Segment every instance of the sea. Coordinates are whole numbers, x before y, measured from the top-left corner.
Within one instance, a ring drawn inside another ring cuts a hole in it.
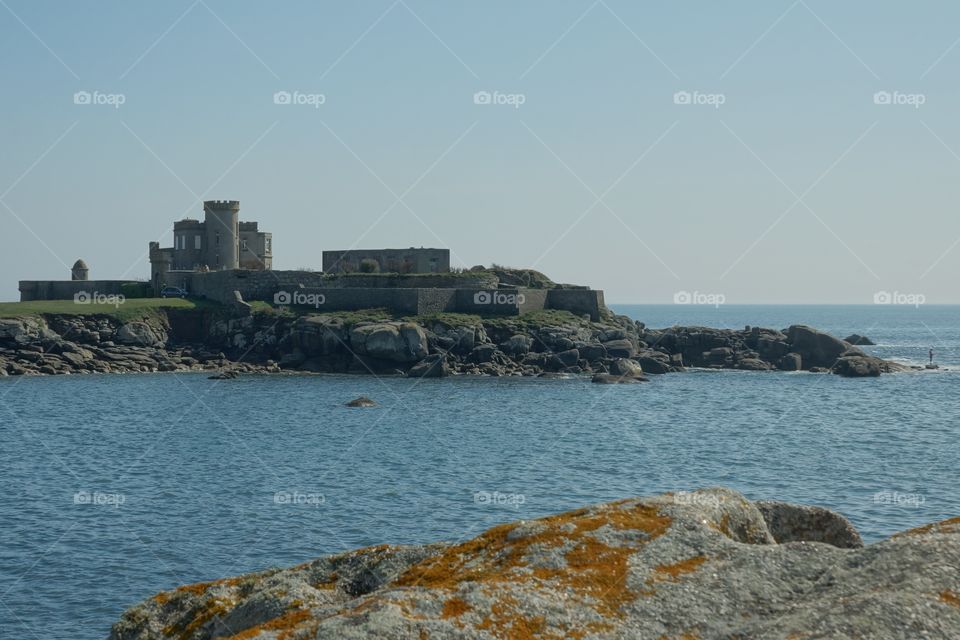
[[[323,375],[253,376],[217,382],[197,373],[0,378],[0,638],[104,639],[124,609],[164,589],[274,567],[282,567],[368,545],[466,540],[499,523],[536,517],[619,498],[714,486],[732,487],[752,499],[773,499],[826,506],[847,515],[869,544],[909,527],[960,515],[957,468],[960,427],[960,307],[923,305],[817,306],[677,305],[612,305],[615,310],[657,329],[682,324],[734,328],[807,324],[843,337],[858,332],[878,344],[865,350],[880,357],[923,366],[931,348],[939,369],[853,380],[826,374],[697,370],[659,376],[642,385],[593,385],[588,378],[564,379],[457,377],[436,380]],[[351,410],[344,403],[365,394],[377,407]]]

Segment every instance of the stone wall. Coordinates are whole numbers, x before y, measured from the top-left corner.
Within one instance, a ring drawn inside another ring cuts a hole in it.
[[[496,276],[491,274],[423,275],[375,274],[333,276],[303,271],[259,271],[232,270],[210,272],[172,271],[167,274],[167,285],[183,287],[192,295],[227,304],[234,302],[234,291],[239,291],[245,301],[264,301],[272,304],[277,293],[321,294],[325,300],[323,308],[330,311],[384,308],[397,313],[416,315],[444,312],[454,312],[484,315],[518,315],[544,309],[562,309],[578,314],[589,314],[592,320],[598,321],[604,305],[602,291],[583,289],[497,289]],[[20,282],[21,300],[73,299],[75,293],[82,291],[107,295],[122,293],[120,286],[130,281],[24,281]]]
[[[118,295],[122,293],[121,286],[135,281],[128,280],[88,280],[86,281],[19,281],[19,288],[22,301],[53,300],[72,300],[76,294],[83,292],[90,294],[113,295]]]
[[[485,315],[518,315],[544,309],[546,301],[546,290],[518,288],[509,290],[467,289],[458,289],[456,297],[456,312]]]
[[[549,289],[547,293],[546,307],[551,309],[566,310],[578,314],[589,314],[592,321],[599,321],[601,312],[605,307],[603,291],[590,289]]]
[[[354,249],[343,251],[322,251],[322,265],[324,272],[359,272],[364,261],[375,262],[379,271],[399,273],[435,273],[448,272],[450,268],[450,249],[420,248],[409,248],[405,249]]]

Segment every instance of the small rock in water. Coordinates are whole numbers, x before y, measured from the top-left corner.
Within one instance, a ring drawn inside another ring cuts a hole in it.
[[[220,380],[233,379],[239,376],[236,371],[223,371],[214,375],[208,376],[208,379],[213,380]]]
[[[357,398],[346,403],[346,407],[373,407],[377,406],[375,402],[369,398],[365,396],[361,396]]]
[[[852,345],[857,346],[871,346],[877,344],[867,337],[857,334],[852,334],[844,339],[844,341]]]

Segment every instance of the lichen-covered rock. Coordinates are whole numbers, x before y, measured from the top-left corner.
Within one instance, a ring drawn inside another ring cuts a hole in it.
[[[422,361],[413,366],[407,373],[407,377],[422,378],[434,378],[445,377],[450,374],[450,369],[446,362],[443,354],[431,354]]]
[[[625,358],[616,358],[609,363],[609,374],[627,378],[642,378],[644,373],[643,369],[639,363],[633,360]]]
[[[620,501],[535,520],[500,525],[467,542],[416,547],[375,547],[316,560],[299,566],[184,587],[155,596],[128,610],[113,627],[111,640],[242,638],[650,638],[876,638],[880,639],[960,637],[960,518],[922,527],[864,548],[839,548],[823,540],[854,547],[855,531],[839,516],[825,510],[778,503],[752,503],[732,490],[715,489]]]
[[[0,341],[8,341],[15,344],[26,344],[38,339],[41,335],[46,326],[44,322],[38,318],[30,317],[25,317],[21,318],[0,318]]]
[[[388,322],[384,323],[365,323],[354,325],[349,332],[351,349],[358,355],[398,362],[416,362],[424,358],[428,353],[428,340],[424,329],[415,323],[407,322]]]
[[[757,501],[755,504],[763,516],[769,531],[777,543],[797,542],[801,541],[822,542],[840,548],[863,548],[862,538],[850,521],[838,513],[818,506],[800,505],[776,501]]]
[[[167,339],[165,332],[161,329],[156,328],[144,322],[130,322],[121,326],[116,332],[114,340],[120,344],[137,346],[152,347],[162,347]]]

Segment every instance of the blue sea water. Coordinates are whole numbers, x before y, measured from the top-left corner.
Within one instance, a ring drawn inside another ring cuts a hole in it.
[[[700,371],[656,377],[647,385],[597,386],[586,380],[467,378],[421,380],[336,376],[253,376],[214,382],[199,374],[78,376],[0,380],[0,638],[105,638],[122,609],[164,588],[276,566],[283,566],[365,545],[466,539],[499,522],[538,516],[621,497],[717,485],[730,486],[755,499],[769,498],[824,505],[848,515],[869,542],[906,528],[960,514],[956,483],[960,373],[960,307],[840,306],[613,306],[653,328],[677,324],[740,328],[747,324],[780,328],[804,322],[842,336],[856,331],[879,342],[868,350],[883,357],[921,364],[932,347],[943,370],[854,380],[831,375]],[[342,404],[361,394],[377,400],[377,409],[348,409]]]

